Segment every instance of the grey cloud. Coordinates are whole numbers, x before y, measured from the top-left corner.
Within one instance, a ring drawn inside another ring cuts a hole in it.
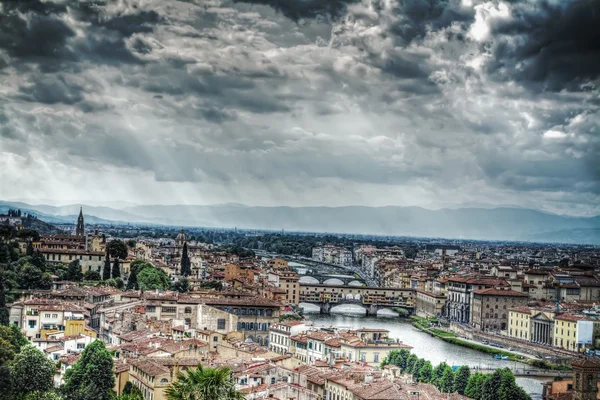
[[[540,1],[535,4],[512,2],[513,18],[500,20],[491,25],[493,39],[491,53],[493,61],[487,65],[489,71],[495,74],[498,79],[515,79],[525,83],[529,82],[538,90],[559,91],[563,89],[579,91],[587,81],[597,79],[600,74],[600,2],[592,0],[558,2]]]
[[[305,18],[315,18],[319,16],[326,16],[334,18],[340,17],[348,4],[356,3],[359,0],[234,0],[234,2],[242,2],[252,4],[268,5],[280,12],[285,16],[295,21]]]
[[[61,103],[70,105],[81,101],[83,97],[84,88],[63,75],[53,75],[36,76],[34,84],[20,88],[21,98],[30,101],[51,104]]]

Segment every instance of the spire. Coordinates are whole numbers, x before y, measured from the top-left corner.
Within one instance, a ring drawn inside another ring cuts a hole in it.
[[[84,219],[82,211],[82,207],[80,207],[80,211],[77,222],[76,232],[76,236],[83,236],[85,235],[84,226]]]

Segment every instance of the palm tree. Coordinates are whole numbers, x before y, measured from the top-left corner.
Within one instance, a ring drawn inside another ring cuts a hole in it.
[[[199,364],[197,370],[187,370],[186,373],[178,373],[176,382],[171,383],[165,390],[167,400],[243,400],[244,396],[235,389],[235,382],[233,381],[230,369],[226,367],[206,368]]]

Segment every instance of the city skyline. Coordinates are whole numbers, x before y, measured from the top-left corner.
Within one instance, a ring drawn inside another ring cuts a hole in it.
[[[0,92],[0,199],[48,199],[56,204],[117,201],[144,204],[210,204],[233,203],[270,206],[417,206],[428,208],[487,206],[515,206],[574,216],[600,215],[600,120],[597,103],[600,51],[597,27],[600,6],[594,1],[374,1],[365,0],[291,1],[266,0],[181,2],[135,1],[123,2],[5,2],[0,7],[0,72],[4,84]]]

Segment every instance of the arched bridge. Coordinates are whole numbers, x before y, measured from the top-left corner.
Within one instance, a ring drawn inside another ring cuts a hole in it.
[[[410,312],[414,308],[415,290],[407,288],[407,289],[358,286],[329,285],[317,284],[308,284],[300,283],[300,294],[299,298],[300,302],[318,305],[322,314],[328,314],[334,306],[345,304],[357,304],[361,305],[367,309],[367,315],[375,315],[380,309],[401,307],[406,309]]]
[[[341,281],[345,286],[361,286],[365,285],[365,281],[361,278],[351,277],[336,276],[316,274],[308,274],[306,275],[300,275],[299,280],[301,284],[320,284],[339,285]]]

